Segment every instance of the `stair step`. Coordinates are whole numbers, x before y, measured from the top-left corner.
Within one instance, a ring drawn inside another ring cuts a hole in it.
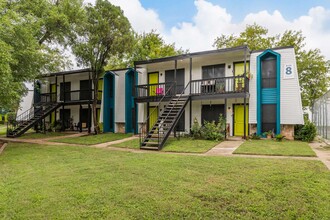
[[[157,145],[158,147],[159,143],[157,142],[151,142],[147,141],[149,142],[144,142],[144,144],[149,145]]]
[[[157,147],[145,146],[141,146],[140,149],[147,150],[158,150],[158,145]]]

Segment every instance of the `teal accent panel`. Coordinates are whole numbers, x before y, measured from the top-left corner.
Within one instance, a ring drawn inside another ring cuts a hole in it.
[[[104,83],[103,100],[104,104],[103,105],[103,131],[106,132],[114,132],[115,124],[114,115],[115,117],[115,110],[114,106],[115,100],[115,76],[112,72],[107,72],[104,76]]]
[[[261,103],[264,104],[276,104],[277,102],[277,88],[265,88],[261,90]]]
[[[134,85],[134,71],[133,69],[129,69],[125,74],[125,132],[128,133],[134,133],[133,120],[133,112],[131,111],[134,111],[134,97],[132,85]]]
[[[281,110],[280,101],[280,93],[281,71],[281,58],[280,54],[269,49],[267,50],[266,50],[261,54],[257,57],[257,134],[260,135],[262,134],[262,129],[261,125],[262,117],[262,104],[276,104],[276,134],[280,134],[281,130],[280,129],[280,108]],[[277,86],[276,88],[264,89],[262,88],[261,81],[262,76],[261,69],[261,61],[270,56],[275,56],[276,58],[277,64]]]

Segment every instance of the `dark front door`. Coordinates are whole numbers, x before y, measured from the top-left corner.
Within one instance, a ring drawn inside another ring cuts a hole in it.
[[[71,82],[66,82],[64,83],[60,83],[60,101],[64,101],[64,93],[65,95],[65,101],[71,101]]]
[[[64,126],[65,129],[70,128],[70,121],[71,113],[70,109],[60,109],[60,118],[61,122],[65,125]]]
[[[185,130],[185,111],[184,111],[181,116],[177,124],[175,129],[177,130],[175,131],[179,131],[184,132]]]
[[[91,81],[89,80],[81,80],[80,83],[80,100],[88,100],[92,99],[92,94],[89,88],[91,87]]]
[[[222,104],[218,104],[214,105],[202,105],[202,123],[203,125],[205,120],[206,121],[210,122],[215,121],[217,123],[218,123],[220,114],[224,115],[224,105]]]
[[[176,93],[179,94],[182,92],[185,86],[184,83],[184,78],[185,70],[183,69],[177,69],[176,76],[176,80],[175,77],[175,70],[166,70],[165,73],[165,81],[166,83],[171,82],[176,82]],[[167,92],[168,88],[172,85],[168,84],[166,86],[166,90]]]
[[[90,113],[88,108],[84,109],[80,109],[80,115],[82,128],[88,128],[91,123],[91,110]]]

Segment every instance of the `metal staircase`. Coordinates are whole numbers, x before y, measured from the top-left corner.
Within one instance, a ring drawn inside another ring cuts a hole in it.
[[[190,83],[189,82],[183,90],[180,95],[173,96],[162,113],[159,116],[157,120],[150,130],[146,132],[148,124],[149,119],[153,112],[149,115],[148,119],[144,122],[141,128],[140,137],[140,148],[148,150],[161,150],[164,145],[170,134],[177,124],[181,116],[182,115],[187,104],[190,100],[190,95],[184,95],[187,88]],[[156,105],[159,106],[163,99]],[[157,109],[156,107],[154,111]]]
[[[60,106],[61,106],[61,103],[55,102],[41,102],[43,103],[39,103],[33,107],[16,117],[16,120],[13,121],[7,124],[7,137],[12,137],[10,138],[18,137],[23,134],[28,130],[38,123],[43,119],[49,115],[54,111]]]

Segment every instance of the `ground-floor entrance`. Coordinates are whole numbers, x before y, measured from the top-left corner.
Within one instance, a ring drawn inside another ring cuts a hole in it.
[[[234,136],[244,136],[244,106],[243,104],[235,104],[234,107],[234,118],[233,116],[234,124]],[[248,127],[248,115],[249,111],[248,109],[248,105],[246,105],[245,125],[246,132],[245,133],[247,135],[249,134]]]

